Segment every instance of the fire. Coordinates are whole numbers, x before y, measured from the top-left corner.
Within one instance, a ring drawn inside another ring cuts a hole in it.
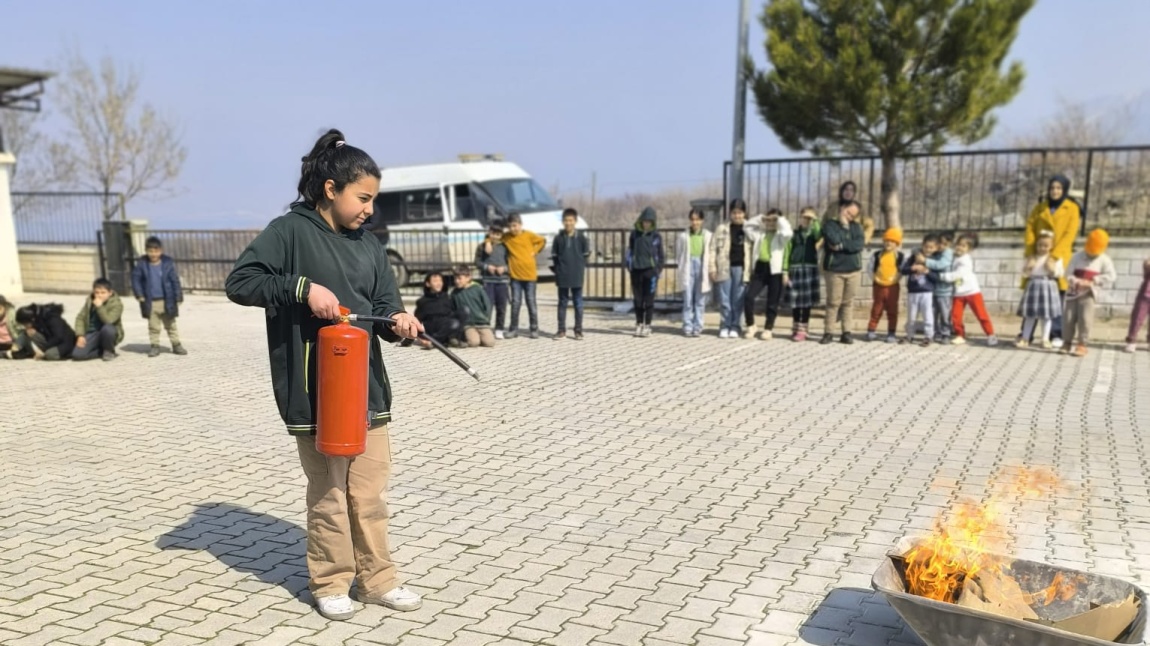
[[[935,532],[906,556],[906,577],[909,591],[913,594],[940,601],[954,602],[965,578],[972,577],[985,568],[997,568],[998,564],[986,554],[993,547],[989,544],[1000,533],[999,515],[993,507],[979,504],[973,501],[961,501],[955,507],[950,522],[937,522]]]
[[[1031,499],[1049,495],[1062,486],[1058,477],[1050,469],[1006,468],[992,479],[989,501],[982,503],[970,499],[956,501],[948,515],[944,515],[936,521],[934,531],[905,556],[907,590],[913,594],[935,600],[953,603],[958,599],[964,580],[976,578],[981,571],[999,573],[1006,564],[998,562],[989,552],[1002,552],[1009,538],[1003,509],[1009,509],[1021,499]],[[1034,595],[1047,604],[1059,598],[1068,599],[1074,595],[1074,582],[1057,578],[1047,589]]]
[[[1083,582],[1081,575],[1076,575],[1073,580],[1068,576],[1064,576],[1063,572],[1058,572],[1049,586],[1033,595],[1033,604],[1041,601],[1043,606],[1048,606],[1056,600],[1067,601],[1074,597],[1077,592],[1078,585]]]

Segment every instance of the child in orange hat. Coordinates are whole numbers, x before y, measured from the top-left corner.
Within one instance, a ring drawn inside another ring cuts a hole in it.
[[[873,255],[873,260],[871,269],[873,278],[872,293],[873,303],[866,338],[869,342],[875,340],[877,326],[884,312],[886,313],[888,326],[887,343],[895,343],[899,310],[901,268],[904,261],[904,254],[899,251],[903,238],[903,234],[901,228],[888,228],[883,235],[883,249]]]
[[[1068,287],[1065,310],[1066,333],[1065,337],[1066,343],[1059,352],[1069,352],[1071,344],[1077,339],[1074,356],[1085,357],[1096,306],[1101,294],[1102,289],[1111,285],[1117,280],[1117,273],[1112,260],[1105,252],[1109,242],[1109,235],[1103,229],[1095,229],[1088,235],[1084,250],[1073,255],[1067,268]]]

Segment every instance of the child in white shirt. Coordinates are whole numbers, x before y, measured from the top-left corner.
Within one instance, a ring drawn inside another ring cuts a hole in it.
[[[977,237],[971,233],[960,236],[955,245],[955,256],[951,271],[941,273],[939,277],[944,282],[953,283],[955,287],[952,320],[955,335],[951,343],[957,345],[966,344],[964,321],[965,308],[969,305],[987,337],[987,344],[995,347],[998,343],[992,322],[986,309],[978,280],[973,268],[971,253],[978,245]]]
[[[1084,250],[1076,253],[1072,256],[1067,270],[1068,284],[1065,319],[1066,327],[1064,336],[1066,343],[1059,352],[1069,352],[1071,343],[1074,343],[1077,335],[1077,344],[1074,350],[1074,356],[1082,357],[1086,355],[1092,323],[1094,319],[1095,305],[1101,294],[1102,289],[1111,285],[1117,280],[1117,273],[1112,260],[1105,252],[1108,246],[1109,238],[1107,232],[1101,229],[1095,229],[1088,235]]]

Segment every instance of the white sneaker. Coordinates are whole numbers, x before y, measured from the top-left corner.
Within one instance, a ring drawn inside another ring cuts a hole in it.
[[[743,333],[744,339],[754,339],[756,335],[757,331],[757,327],[752,325]]]
[[[998,346],[999,341],[996,335],[990,335],[987,340],[987,345],[991,347]]]
[[[643,336],[644,328],[643,324],[639,324],[638,326],[637,324],[635,331],[634,336],[639,337]]]
[[[724,328],[720,330],[719,334],[719,338],[725,339],[730,337],[730,330]]]
[[[353,617],[355,613],[355,609],[349,596],[345,594],[337,594],[316,599],[317,612],[329,620],[344,621]]]
[[[652,334],[652,329],[650,325],[645,325],[643,326],[642,335],[644,337],[648,337]]]
[[[1060,338],[1052,339],[1052,347],[1055,349],[1061,349],[1064,345],[1064,341]]]
[[[421,596],[402,586],[396,588],[381,596],[377,597],[365,595],[359,595],[359,599],[362,603],[380,605],[398,611],[415,611],[422,607],[422,600]]]
[[[494,334],[495,338],[498,340],[502,340],[505,338],[503,330],[496,330]]]
[[[1124,352],[1129,353],[1135,353],[1137,349],[1137,343],[1127,343],[1124,348]]]
[[[966,343],[966,339],[961,336],[955,336],[951,341],[951,345],[962,345]]]
[[[773,334],[771,330],[763,330],[759,335],[759,339],[764,341],[773,339]]]

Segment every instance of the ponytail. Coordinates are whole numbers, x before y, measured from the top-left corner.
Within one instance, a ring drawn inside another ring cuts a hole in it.
[[[363,150],[346,144],[343,133],[336,129],[330,129],[317,140],[310,153],[302,158],[301,175],[297,189],[299,200],[313,208],[325,199],[324,188],[327,181],[332,179],[335,192],[340,192],[349,184],[354,183],[365,176],[370,175],[378,179],[381,175],[380,169],[373,159]]]

